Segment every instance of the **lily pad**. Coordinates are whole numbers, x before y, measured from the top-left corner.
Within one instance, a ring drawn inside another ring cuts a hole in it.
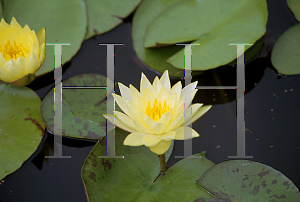
[[[85,0],[88,13],[88,28],[86,36],[86,39],[91,37],[97,34],[101,34],[109,31],[123,22],[122,18],[127,17],[137,6],[141,0],[113,0],[115,1],[107,0]]]
[[[138,57],[147,65],[151,68],[158,72],[162,73],[166,70],[168,70],[170,76],[175,77],[184,77],[184,71],[176,68],[166,62],[167,59],[182,49],[184,47],[175,45],[168,47],[159,48],[155,48],[149,49],[144,47],[144,36],[146,32],[147,27],[152,20],[161,13],[166,10],[167,10],[174,5],[185,0],[144,0],[137,9],[133,18],[132,25],[132,32],[133,46]],[[193,72],[193,75],[201,74],[201,72]],[[184,56],[182,53],[182,59]]]
[[[70,43],[70,46],[62,46],[62,64],[64,64],[72,58],[78,51],[85,36],[87,23],[86,10],[85,5],[83,0],[53,0],[49,1],[33,0],[19,1],[21,0],[4,0],[4,18],[9,23],[14,16],[21,26],[27,25],[37,33],[42,27],[46,27],[46,43]],[[39,76],[54,70],[54,46],[50,45],[46,47],[46,58],[44,63],[41,68],[37,71],[36,75]]]
[[[148,26],[144,38],[144,46],[149,48],[154,47],[172,45],[177,43],[192,42],[200,45],[193,47],[193,57],[192,64],[193,70],[208,70],[229,63],[237,57],[236,46],[228,45],[232,43],[241,43],[252,44],[262,37],[266,31],[266,26],[268,14],[266,0],[248,0],[242,1],[238,0],[222,1],[200,0],[202,1],[189,0],[183,1],[166,10],[152,20]],[[170,64],[179,69],[184,69],[184,51],[183,49],[167,59]],[[246,46],[245,49],[246,51],[251,46]]]
[[[128,146],[124,146],[123,142],[128,133],[116,127],[115,136],[116,141],[115,150],[115,156],[124,156],[124,158],[106,159],[97,157],[106,155],[106,140],[104,136],[96,145],[86,160],[82,170],[82,177],[89,202],[98,201],[124,201],[192,201],[199,197],[204,197],[208,198],[211,196],[204,190],[199,188],[196,183],[196,179],[201,175],[209,168],[215,164],[205,158],[205,152],[194,155],[202,158],[187,158],[180,161],[166,171],[165,175],[161,175],[157,178],[159,174],[160,166],[158,156],[150,151],[150,149],[144,146],[134,147]],[[169,159],[173,145],[167,152],[166,159]],[[108,135],[113,135],[109,133]]]
[[[299,191],[293,183],[285,176],[280,172],[266,165],[259,163],[246,160],[230,160],[217,164],[205,172],[197,182],[200,186],[208,191],[215,196],[227,202],[233,201],[238,202],[247,201],[276,202],[287,201],[285,202],[300,201],[300,195]]]
[[[299,22],[300,20],[300,1],[298,0],[287,0],[287,3],[289,7],[293,13],[295,17]]]
[[[3,8],[2,1],[0,1],[0,18],[4,17],[3,16]]]
[[[106,120],[102,115],[107,113],[106,100],[106,89],[92,88],[70,89],[62,88],[62,133],[61,135],[78,138],[95,139],[99,139],[106,135]],[[98,74],[82,74],[62,81],[62,85],[68,87],[107,87],[106,77]],[[50,132],[54,133],[54,89],[51,89],[42,101],[41,109],[41,113],[47,128]],[[114,89],[108,89],[108,92],[112,92]]]
[[[18,169],[36,150],[44,135],[44,131],[45,125],[40,115],[40,110],[41,100],[35,92],[26,87],[17,87],[7,83],[8,84],[0,84],[0,110],[1,112],[0,121],[0,179],[1,179]]]
[[[300,74],[300,24],[296,24],[283,33],[277,40],[273,48],[271,58],[272,65],[279,71],[277,72],[285,75],[289,75]]]

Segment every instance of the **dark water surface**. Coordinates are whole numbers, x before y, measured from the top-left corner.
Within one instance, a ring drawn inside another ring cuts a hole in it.
[[[246,156],[254,156],[251,160],[266,164],[280,171],[293,181],[296,186],[300,188],[300,131],[299,117],[300,111],[299,103],[300,97],[300,75],[292,76],[282,76],[277,74],[270,61],[270,52],[275,41],[286,29],[297,23],[283,0],[268,0],[269,16],[268,27],[263,46],[261,51],[256,59],[246,65],[245,123],[246,127]],[[72,159],[45,159],[44,156],[53,155],[53,135],[46,133],[38,150],[24,163],[20,169],[5,178],[0,187],[0,201],[4,202],[75,201],[87,201],[81,177],[81,166],[97,141],[86,141],[63,137],[63,156],[72,156]],[[63,79],[85,73],[97,73],[106,75],[106,46],[98,46],[98,43],[123,43],[124,45],[115,47],[115,81],[120,82],[127,86],[131,84],[139,88],[141,72],[144,72],[151,82],[159,74],[151,70],[138,59],[132,47],[131,34],[131,15],[124,23],[108,33],[90,39],[84,42],[80,51],[70,62],[63,66]],[[200,138],[193,138],[193,153],[207,152],[206,157],[216,163],[228,160],[228,156],[236,156],[236,111],[235,90],[199,90],[194,101],[213,105],[210,111],[193,124],[193,128],[200,133]],[[236,85],[236,68],[225,66],[216,69],[207,71],[198,77],[193,77],[193,80],[198,80],[201,85]],[[50,73],[30,85],[42,99],[53,84],[53,73]],[[168,163],[169,167],[180,160],[174,156],[183,156],[183,141],[175,141],[173,153]],[[172,79],[172,85],[181,79]],[[118,87],[115,92],[119,94]]]

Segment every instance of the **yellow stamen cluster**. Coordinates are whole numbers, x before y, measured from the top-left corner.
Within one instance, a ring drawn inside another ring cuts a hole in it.
[[[17,44],[15,40],[13,43],[15,44],[12,46],[9,40],[4,44],[4,46],[3,48],[0,44],[0,52],[1,52],[3,56],[6,60],[7,61],[11,60],[12,58],[16,59],[20,56],[26,58],[27,52],[23,46],[22,44]]]
[[[154,104],[152,108],[151,107],[149,100],[148,103],[146,110],[146,115],[147,115],[152,119],[155,121],[158,121],[164,113],[168,112],[170,109],[168,105],[167,107],[166,101],[165,99],[164,104],[165,105],[161,106],[161,102],[158,102],[156,98],[155,99]]]

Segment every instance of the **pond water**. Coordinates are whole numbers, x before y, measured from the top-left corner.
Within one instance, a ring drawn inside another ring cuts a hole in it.
[[[290,76],[278,75],[270,62],[270,52],[275,41],[286,29],[297,23],[286,5],[285,1],[279,0],[268,0],[269,17],[267,31],[262,49],[256,59],[247,64],[245,72],[246,82],[246,92],[245,96],[246,156],[253,156],[252,160],[268,165],[280,171],[293,181],[296,186],[300,188],[300,165],[299,161],[300,151],[300,128],[299,119],[300,109],[299,105],[300,95],[300,75]],[[86,158],[97,141],[91,141],[79,140],[63,137],[63,156],[71,156],[71,159],[47,159],[43,157],[53,155],[53,134],[46,133],[39,148],[24,164],[20,169],[5,178],[0,184],[0,201],[6,202],[11,201],[87,201],[81,177],[81,168]],[[138,88],[142,71],[151,82],[160,74],[150,69],[138,59],[132,47],[131,34],[131,16],[127,17],[124,23],[108,33],[92,38],[84,42],[81,49],[71,61],[63,66],[63,79],[85,73],[98,73],[106,76],[106,46],[98,46],[98,43],[123,43],[124,45],[115,47],[115,81],[120,82],[127,86],[131,84]],[[229,160],[228,156],[236,155],[236,90],[206,90],[200,89],[193,101],[213,105],[210,111],[192,125],[199,133],[201,137],[193,139],[192,153],[207,152],[206,157],[215,163]],[[198,80],[200,85],[213,86],[211,85],[236,86],[236,67],[225,66],[216,69],[207,71],[198,77],[193,77],[193,81]],[[51,87],[53,87],[53,72],[31,83],[29,87],[33,88],[42,99]],[[176,141],[172,155],[167,165],[170,167],[180,159],[174,156],[183,156],[183,141]],[[172,85],[179,80],[184,81],[183,79],[172,79]],[[120,89],[116,88],[116,92],[118,95]]]

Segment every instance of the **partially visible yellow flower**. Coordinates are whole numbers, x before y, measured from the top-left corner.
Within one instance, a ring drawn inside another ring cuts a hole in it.
[[[115,111],[115,116],[110,114],[105,117],[112,123],[115,121],[116,126],[131,133],[126,138],[123,145],[136,146],[144,145],[150,148],[151,151],[159,155],[164,154],[170,146],[172,140],[184,140],[184,130],[192,134],[192,137],[198,137],[199,135],[196,131],[189,127],[184,127],[184,108],[189,111],[192,110],[192,117],[186,121],[187,125],[188,125],[195,121],[207,112],[211,107],[211,105],[202,107],[202,104],[195,104],[189,106],[198,89],[195,89],[197,85],[197,82],[192,83],[183,89],[180,81],[171,88],[168,71],[165,71],[161,78],[156,77],[152,85],[143,73],[140,84],[140,92],[131,84],[129,88],[120,83],[119,86],[122,97],[118,95],[114,94],[113,95],[121,109],[122,109],[124,113]],[[185,104],[184,96],[186,95],[190,98]]]
[[[11,83],[15,85],[26,85],[30,83],[35,77],[35,72],[40,68],[44,61],[45,57],[45,30],[43,27],[37,34],[26,25],[22,28],[19,24],[14,17],[13,17],[9,26],[2,17],[0,24],[0,80]]]

